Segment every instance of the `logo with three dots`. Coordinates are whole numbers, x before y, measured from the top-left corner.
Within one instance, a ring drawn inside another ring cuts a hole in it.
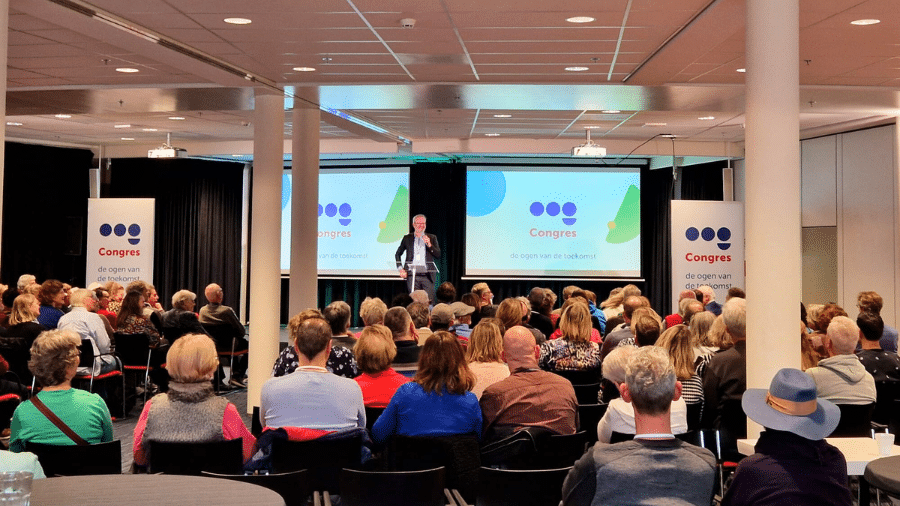
[[[577,219],[573,216],[576,214],[577,208],[575,204],[571,202],[567,202],[561,205],[556,202],[550,202],[545,205],[540,202],[533,202],[530,206],[529,210],[533,216],[537,217],[541,216],[545,213],[553,218],[557,216],[561,213],[565,216],[561,219],[564,224],[569,226],[574,225]]]
[[[339,214],[338,222],[344,226],[348,226],[351,222],[350,216],[353,211],[349,203],[344,203],[339,206],[333,203],[329,203],[323,207],[320,203],[318,206],[318,216],[321,217],[324,215],[331,218]]]
[[[107,237],[113,234],[119,237],[123,237],[127,233],[130,237],[127,239],[130,244],[137,245],[140,241],[139,234],[140,236],[141,228],[138,224],[132,224],[126,227],[126,225],[120,223],[113,226],[104,222],[100,227],[99,231],[102,237]]]
[[[715,240],[717,237],[720,242],[717,243],[718,248],[723,251],[729,249],[731,245],[730,240],[732,233],[727,227],[720,227],[717,231],[710,227],[706,227],[699,231],[696,227],[689,227],[685,233],[686,238],[692,242],[701,239],[708,242]]]

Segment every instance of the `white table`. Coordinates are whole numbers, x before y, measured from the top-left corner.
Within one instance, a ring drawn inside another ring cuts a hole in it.
[[[877,443],[873,438],[858,437],[853,438],[826,438],[826,441],[837,448],[844,456],[847,462],[849,476],[863,476],[867,464],[871,461],[883,457],[879,452]],[[737,441],[738,451],[744,455],[753,455],[757,439],[742,439]],[[892,456],[900,455],[900,446],[894,445],[892,449]]]

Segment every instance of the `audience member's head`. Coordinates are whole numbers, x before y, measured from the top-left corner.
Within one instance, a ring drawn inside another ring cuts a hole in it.
[[[480,306],[480,299],[478,295],[470,292],[463,294],[460,298],[461,302],[473,307],[477,310]]]
[[[520,303],[522,314],[522,322],[528,323],[531,316],[530,303],[527,297],[521,296],[515,298]]]
[[[42,283],[38,297],[42,305],[47,306],[51,306],[57,308],[63,307],[65,297],[65,293],[63,290],[63,285],[60,281],[53,279],[49,279]]]
[[[428,294],[425,290],[419,289],[409,294],[412,300],[403,306],[405,306],[412,302],[419,302],[428,305],[430,304],[430,299]]]
[[[824,304],[809,304],[806,308],[807,314],[807,318],[805,321],[807,327],[814,331],[818,331],[817,325],[817,321],[819,316],[824,308]]]
[[[827,329],[826,349],[833,355],[849,355],[854,353],[857,344],[859,340],[859,327],[851,320],[845,316],[836,316],[831,321]]]
[[[630,296],[625,299],[623,306],[623,315],[626,321],[630,321],[635,310],[644,306],[644,304],[640,297],[641,296]]]
[[[379,298],[366,297],[360,305],[359,315],[365,326],[371,325],[377,323],[383,323],[384,317],[387,310],[386,304]]]
[[[742,408],[750,419],[768,429],[790,432],[808,440],[815,441],[820,440],[832,433],[839,423],[841,416],[840,409],[830,401],[817,397],[817,389],[815,380],[807,374],[797,369],[785,368],[778,371],[773,378],[768,389],[747,389],[742,398]],[[798,406],[807,406],[807,409],[797,409]]]
[[[698,289],[703,295],[703,304],[705,305],[715,300],[716,294],[712,287],[708,285],[701,285]]]
[[[856,322],[862,336],[865,340],[875,342],[879,341],[882,336],[884,328],[883,320],[879,314],[868,312],[860,312],[857,318]]]
[[[116,281],[108,281],[103,287],[109,292],[111,300],[117,302],[121,302],[124,297],[125,293],[124,287]]]
[[[873,291],[863,291],[858,294],[857,305],[860,311],[879,314],[883,307],[883,298],[877,293]]]
[[[131,316],[138,317],[143,317],[143,297],[139,292],[133,291],[135,292],[128,292],[122,302],[117,318],[117,322],[121,322],[121,325],[129,325],[128,321]]]
[[[430,316],[428,306],[417,302],[413,302],[407,306],[407,310],[416,328],[424,328],[429,326],[429,322]]]
[[[481,321],[472,331],[466,351],[466,358],[468,362],[503,362],[501,356],[504,350],[503,343],[499,328],[496,324],[489,322]]]
[[[694,294],[693,290],[689,289],[685,289],[687,290],[682,290],[679,294],[679,299],[678,297],[679,305],[679,309],[681,306],[680,302],[686,299],[692,299],[696,300],[695,294]]]
[[[543,288],[539,287],[533,287],[529,293],[528,298],[530,305],[531,310],[537,312],[541,312],[541,309],[544,304],[545,293]]]
[[[730,287],[726,295],[726,302],[732,298],[737,297],[746,299],[746,295],[744,290],[738,287]]]
[[[503,328],[507,331],[517,325],[522,325],[523,319],[522,307],[519,301],[514,298],[507,298],[501,302],[497,310],[496,317],[501,320]]]
[[[668,353],[676,373],[676,377],[682,381],[690,379],[695,373],[694,361],[695,363],[694,350],[691,341],[691,334],[690,329],[685,325],[681,324],[670,327],[661,333],[655,345],[665,350]]]
[[[471,324],[471,315],[475,312],[475,308],[459,301],[449,304],[454,314],[454,321],[458,324]]]
[[[92,290],[78,288],[72,291],[70,295],[70,304],[74,307],[83,307],[91,311],[96,309],[96,295]]]
[[[196,294],[188,290],[180,290],[172,295],[172,305],[174,309],[185,311],[192,311],[195,305],[196,298]]]
[[[308,308],[291,317],[288,323],[288,328],[290,340],[292,344],[295,344],[296,335],[298,335],[300,324],[306,320],[316,318],[325,320],[323,315],[317,308]]]
[[[9,318],[9,322],[10,326],[22,323],[34,321],[40,313],[40,306],[37,298],[30,294],[26,293],[16,297],[12,304],[12,309]],[[17,293],[16,290],[9,289],[8,292]]]
[[[580,288],[574,285],[569,285],[565,287],[564,286],[562,293],[564,302],[568,300],[573,294],[575,292]]]
[[[204,291],[204,295],[207,300],[210,304],[221,304],[223,300],[223,291],[220,285],[215,283],[211,283],[207,285]]]
[[[332,335],[330,327],[324,319],[320,318],[311,318],[301,322],[296,329],[296,334],[292,336],[298,354],[310,361],[312,361],[318,357],[324,358],[326,362],[329,351],[330,353]],[[320,357],[323,353],[325,357]]]
[[[2,302],[4,307],[8,309],[12,308],[16,297],[25,292],[21,292],[16,289],[10,288],[3,292],[2,297]]]
[[[188,334],[179,338],[171,345],[166,357],[166,368],[173,381],[180,383],[200,383],[210,381],[213,377],[219,365],[218,357],[215,344],[210,337],[200,334]]]
[[[633,332],[635,339],[635,344],[640,347],[654,345],[659,337],[660,333],[660,323],[653,317],[648,308],[639,308],[634,311],[630,326]]]
[[[734,346],[734,341],[728,333],[725,325],[723,315],[716,316],[708,332],[708,337],[711,347],[718,348],[721,350],[725,350]]]
[[[637,347],[629,345],[615,347],[604,359],[602,363],[602,376],[607,380],[612,382],[617,385],[625,382],[625,366],[629,358],[637,349]]]
[[[696,346],[706,346],[710,347],[715,346],[710,342],[709,333],[710,329],[716,319],[716,315],[707,311],[703,311],[692,316],[689,325],[692,343]]]
[[[633,353],[626,364],[626,380],[622,390],[623,400],[630,401],[635,411],[635,415],[656,416],[665,414],[669,412],[673,400],[680,396],[680,386],[677,382],[675,372],[668,355],[662,348],[651,346],[640,348]]]
[[[431,330],[435,331],[440,330],[447,330],[454,323],[454,313],[452,308],[446,304],[441,303],[434,306],[431,313]]]
[[[412,334],[413,328],[412,320],[407,310],[402,307],[395,307],[389,309],[385,314],[383,318],[383,323],[392,333],[393,340],[399,341],[415,339]]]
[[[441,394],[444,390],[453,394],[461,394],[471,390],[475,383],[475,377],[467,365],[462,348],[457,337],[447,331],[437,331],[426,340],[422,348],[414,381],[420,385],[426,393],[431,392]]]
[[[683,323],[689,324],[692,319],[694,315],[704,312],[705,308],[703,304],[699,301],[695,299],[684,299],[680,305],[681,308],[683,306],[684,310],[682,315]]]
[[[24,293],[25,289],[30,285],[36,283],[36,279],[34,275],[28,274],[22,274],[18,279],[16,288],[20,293]]]
[[[488,305],[492,304],[493,294],[487,283],[481,282],[474,285],[471,291],[479,297],[481,305]]]
[[[329,324],[333,336],[340,336],[347,335],[350,326],[351,310],[350,306],[344,301],[337,300],[332,302],[322,310],[324,318]]]
[[[435,293],[436,302],[449,304],[456,301],[457,294],[455,286],[451,282],[447,281],[439,285]]]
[[[136,280],[131,282],[126,286],[125,290],[126,292],[137,291],[141,293],[144,297],[144,301],[149,300],[150,295],[150,291],[152,287],[151,283],[141,280]]]
[[[573,343],[585,343],[590,341],[592,324],[588,306],[584,303],[574,303],[563,309],[559,321],[559,327],[561,334],[561,338]]]
[[[401,292],[394,296],[391,302],[389,307],[406,307],[411,303],[421,299],[421,297],[414,297],[410,294],[404,293],[406,292]],[[426,293],[424,298],[426,305],[429,299]],[[419,291],[424,294],[424,291]]]
[[[393,340],[392,333],[386,326],[379,324],[374,324],[363,329],[357,342],[353,348],[353,352],[361,372],[372,375],[388,370],[397,353],[396,345]]]
[[[63,384],[70,381],[76,373],[80,355],[79,350],[81,340],[76,332],[69,330],[50,330],[41,333],[33,343],[30,350],[31,357],[28,363],[28,368],[42,387],[49,387]]]
[[[623,303],[624,299],[623,287],[616,287],[611,290],[608,298],[601,303],[601,308],[605,309],[610,308],[610,309],[619,307]]]
[[[746,303],[744,298],[735,297],[726,302],[722,309],[722,317],[728,333],[734,341],[744,340],[746,337]]]
[[[503,337],[503,356],[511,372],[521,369],[533,369],[538,367],[536,352],[537,347],[534,336],[529,330],[521,326],[517,326],[508,330]]]
[[[815,328],[813,329],[825,334],[833,318],[839,316],[843,316],[847,317],[848,315],[842,307],[834,303],[826,303],[816,315]]]

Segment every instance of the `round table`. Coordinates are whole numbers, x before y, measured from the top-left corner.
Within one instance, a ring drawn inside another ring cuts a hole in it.
[[[285,502],[279,494],[261,486],[230,480],[197,476],[167,475],[138,475],[120,474],[61,477],[33,480],[31,505],[37,506],[67,504],[92,505],[138,505],[145,506],[149,504],[214,504],[218,506],[245,506],[249,504],[258,505],[285,506]]]
[[[866,466],[864,474],[865,480],[872,486],[884,492],[893,497],[900,497],[900,456],[892,456],[890,457],[880,458],[872,461]]]

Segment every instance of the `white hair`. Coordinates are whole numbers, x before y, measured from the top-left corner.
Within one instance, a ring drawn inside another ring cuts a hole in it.
[[[857,343],[859,339],[859,329],[856,323],[849,318],[844,316],[836,316],[831,321],[827,329],[827,338],[831,341],[833,349],[839,354],[847,355],[853,354]]]

